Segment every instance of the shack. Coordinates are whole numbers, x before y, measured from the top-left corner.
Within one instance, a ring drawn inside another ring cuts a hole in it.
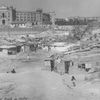
[[[56,54],[54,55],[52,55],[45,60],[44,61],[44,65],[46,70],[55,71],[56,71],[57,67],[56,69],[57,65],[57,61],[58,55]]]
[[[57,68],[57,72],[62,75],[63,74],[69,74],[71,69],[74,67],[72,66],[76,66],[75,65],[74,61],[77,60],[77,56],[73,56],[71,57],[68,55],[64,55],[64,57],[60,58],[59,57],[60,61],[57,65],[56,68]]]
[[[31,42],[29,43],[23,43],[22,48],[23,52],[31,52],[35,51],[36,52],[38,48],[38,44],[36,43]]]
[[[43,69],[51,71],[54,71],[55,69],[55,60],[51,59],[47,58],[49,59],[44,60],[44,68]]]
[[[54,54],[50,56],[50,57],[45,60],[44,61],[44,67],[46,70],[58,72],[57,70],[59,70],[57,68],[60,63],[61,63],[61,59],[60,54]]]
[[[0,55],[14,55],[20,52],[21,50],[21,46],[11,45],[1,45],[0,48]]]

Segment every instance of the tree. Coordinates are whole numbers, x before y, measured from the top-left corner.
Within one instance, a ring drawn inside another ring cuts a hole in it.
[[[87,34],[85,33],[90,33],[91,27],[89,25],[85,26],[81,25],[76,25],[74,26],[73,27],[73,28],[71,32],[72,32],[73,36],[76,40],[80,40]]]

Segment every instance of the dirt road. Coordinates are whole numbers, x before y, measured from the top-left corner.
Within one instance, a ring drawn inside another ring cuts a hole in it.
[[[44,54],[38,54],[38,57],[36,54],[32,57],[34,58],[32,62],[18,62],[17,60],[16,65],[17,66],[16,69],[17,73],[16,74],[8,73],[1,73],[0,76],[0,98],[4,98],[6,97],[11,98],[9,97],[15,98],[26,97],[27,99],[28,100],[90,100],[88,99],[94,100],[95,97],[89,97],[87,94],[86,96],[80,93],[75,91],[68,88],[63,84],[62,79],[60,75],[54,72],[47,71],[41,70],[41,67],[43,67],[43,58]],[[98,97],[97,99],[99,100]],[[39,60],[36,60],[37,59]]]

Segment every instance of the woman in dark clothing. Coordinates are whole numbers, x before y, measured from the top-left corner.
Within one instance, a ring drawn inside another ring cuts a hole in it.
[[[11,72],[12,73],[16,73],[15,69],[13,68]]]

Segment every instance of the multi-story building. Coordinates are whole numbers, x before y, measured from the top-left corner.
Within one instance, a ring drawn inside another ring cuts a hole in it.
[[[46,13],[43,13],[43,23],[46,24],[52,24],[53,22],[49,20],[52,20],[50,14]]]
[[[18,11],[12,7],[7,7],[4,6],[0,7],[0,26],[10,25],[13,24],[17,25],[22,24],[30,23],[34,25],[49,24],[51,23],[51,17],[49,13],[44,13],[42,9],[38,9],[35,11]]]
[[[79,17],[75,16],[74,17],[60,18],[56,18],[55,20],[55,24],[58,25],[86,25],[94,22],[98,22],[96,23],[100,22],[100,17],[81,17],[77,16]]]

